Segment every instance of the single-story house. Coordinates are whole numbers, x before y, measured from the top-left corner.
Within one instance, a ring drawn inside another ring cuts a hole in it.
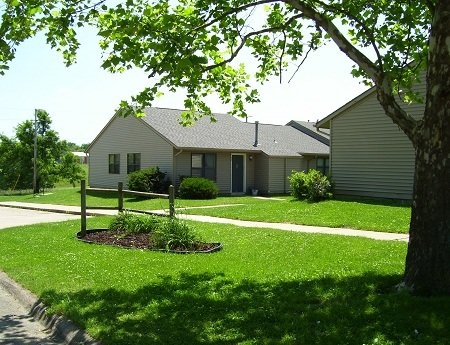
[[[104,188],[116,188],[119,181],[126,185],[128,172],[148,167],[159,167],[176,187],[179,183],[181,178],[187,176],[199,176],[209,178],[216,182],[221,194],[243,194],[255,190],[264,195],[290,192],[289,176],[293,170],[307,170],[311,168],[326,170],[325,161],[328,157],[329,149],[327,144],[291,126],[275,125],[244,122],[230,115],[224,114],[214,114],[216,121],[212,123],[209,117],[203,117],[191,126],[183,127],[180,122],[182,110],[151,107],[146,109],[146,117],[138,118],[133,116],[123,117],[116,113],[88,147],[89,159],[89,182],[91,187]]]
[[[372,87],[318,122],[316,126],[320,129],[330,129],[330,175],[335,187],[335,195],[411,200],[412,196],[415,154],[412,144],[404,133],[385,113],[377,99],[375,87]],[[420,119],[423,115],[425,105],[417,103],[404,103],[400,102],[403,109],[416,119]],[[425,94],[425,81],[415,86],[417,92]]]

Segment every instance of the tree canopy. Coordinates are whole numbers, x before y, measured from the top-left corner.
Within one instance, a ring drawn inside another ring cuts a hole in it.
[[[122,107],[127,113],[151,104],[165,86],[172,92],[182,87],[186,92],[184,121],[189,122],[203,115],[212,115],[205,98],[213,93],[230,106],[230,114],[245,116],[245,104],[258,101],[258,91],[249,84],[250,77],[263,84],[271,76],[293,76],[310,52],[328,43],[335,44],[355,65],[351,73],[376,88],[377,97],[386,114],[398,125],[411,141],[416,152],[416,168],[409,245],[405,268],[405,286],[412,291],[425,294],[450,293],[450,192],[443,195],[442,190],[450,190],[450,28],[450,2],[443,0],[394,1],[338,0],[165,0],[158,1],[130,0],[118,2],[75,0],[8,0],[4,2],[0,30],[0,71],[7,69],[7,64],[14,56],[16,44],[41,31],[45,32],[49,44],[62,52],[67,64],[74,62],[78,45],[76,29],[87,24],[97,28],[104,59],[102,67],[112,72],[119,72],[136,67],[144,70],[149,75],[149,86]],[[424,117],[418,120],[411,117],[402,105],[406,102],[417,101],[422,97],[425,104]],[[414,94],[413,85],[426,74],[427,95]],[[239,58],[243,53],[253,57],[254,63],[241,64]]]
[[[267,0],[255,1],[242,0],[226,1],[168,1],[127,0],[108,8],[108,1],[36,1],[32,2],[6,1],[0,29],[0,47],[2,54],[0,70],[7,68],[7,61],[13,59],[16,45],[40,31],[45,32],[49,44],[62,52],[67,64],[74,63],[79,45],[76,35],[76,28],[88,24],[96,26],[104,54],[103,68],[117,73],[137,66],[147,72],[150,79],[148,87],[123,106],[137,105],[142,106],[149,105],[165,86],[172,92],[181,87],[187,91],[185,106],[195,118],[195,111],[201,114],[212,114],[204,98],[211,94],[219,95],[221,101],[230,105],[230,113],[245,116],[245,104],[258,101],[258,91],[248,83],[250,76],[263,83],[272,75],[291,77],[311,51],[332,40],[355,64],[353,75],[364,77],[367,83],[385,84],[384,92],[398,91],[401,80],[403,89],[417,79],[416,71],[424,68],[428,51],[428,37],[431,25],[433,3],[429,1],[395,1],[284,1]],[[239,63],[239,54],[250,54],[256,62],[249,67]],[[404,69],[412,60],[417,64],[414,69]]]

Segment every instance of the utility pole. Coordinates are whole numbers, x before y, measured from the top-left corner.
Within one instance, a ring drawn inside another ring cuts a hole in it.
[[[35,109],[34,118],[34,149],[33,168],[33,193],[36,194],[40,191],[37,190],[37,143],[37,109]]]

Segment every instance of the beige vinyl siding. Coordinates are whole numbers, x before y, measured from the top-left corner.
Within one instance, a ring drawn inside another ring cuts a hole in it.
[[[91,187],[113,188],[117,187],[118,182],[123,182],[126,187],[127,179],[127,153],[141,153],[141,169],[148,167],[158,166],[162,172],[166,172],[172,181],[172,171],[173,165],[172,161],[173,153],[173,147],[157,133],[142,121],[132,116],[126,118],[118,117],[113,118],[97,139],[90,149],[89,182]],[[108,167],[108,154],[120,154],[120,174],[109,174]]]
[[[288,177],[291,174],[292,170],[304,170],[304,162],[301,157],[297,158],[273,157],[269,159],[269,187],[268,194],[288,193],[290,190],[290,186],[289,182]]]
[[[246,192],[249,193],[251,189],[258,189],[255,182],[255,164],[256,156],[258,155],[250,154],[246,154],[244,160],[245,158],[246,164],[246,188],[247,188]],[[249,156],[250,157],[251,155],[252,159],[250,160]]]
[[[264,154],[259,154],[256,156],[254,156],[255,175],[255,188],[259,190],[259,193],[263,195],[269,193],[269,170],[268,168],[269,164],[269,160],[270,160],[268,156]]]
[[[387,116],[377,101],[375,93],[373,93],[331,121],[331,173],[332,179],[335,184],[335,195],[369,196],[373,197],[407,199],[411,198],[412,192],[414,169],[414,150],[408,138]],[[420,118],[423,113],[423,105],[414,104],[404,107],[414,118]]]
[[[219,189],[219,193],[223,194],[227,194],[231,193],[231,154],[227,152],[218,152],[216,157],[216,183]]]
[[[174,177],[173,181],[177,187],[178,186],[179,186],[181,176],[182,177],[192,176],[191,175],[191,152],[189,151],[183,151],[175,150],[174,148]]]
[[[286,193],[290,192],[291,191],[290,184],[288,177],[292,174],[292,171],[302,171],[307,169],[307,162],[305,158],[287,158],[286,161],[286,170],[285,187]]]

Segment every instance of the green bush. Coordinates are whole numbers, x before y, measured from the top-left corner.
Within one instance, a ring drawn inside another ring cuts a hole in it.
[[[291,190],[291,195],[296,199],[300,200],[305,199],[308,192],[307,187],[305,183],[306,179],[306,173],[303,171],[292,171],[291,175],[288,178],[290,182]]]
[[[182,180],[179,189],[179,197],[185,199],[215,199],[218,194],[218,188],[215,182],[205,178],[195,177],[187,177]]]
[[[317,170],[311,168],[307,173],[303,172],[293,171],[289,178],[291,186],[291,193],[296,199],[301,200],[306,199],[313,202],[319,201],[324,199],[328,199],[332,197],[332,185],[327,177]]]
[[[149,233],[153,232],[157,228],[158,228],[161,221],[160,217],[147,215],[141,215],[130,213],[125,211],[120,213],[110,222],[109,226],[109,230],[116,231],[121,231],[127,234],[145,233]]]
[[[166,178],[166,174],[160,171],[159,167],[152,167],[132,172],[128,176],[128,189],[135,191],[147,192],[160,193],[167,193],[170,182]]]
[[[195,244],[195,243],[200,241],[197,236],[192,227],[190,227],[187,223],[176,218],[165,218],[160,224],[157,230],[154,231],[152,238],[155,245],[158,248],[169,250],[177,249],[178,250],[190,250]]]
[[[139,233],[149,234],[155,248],[169,250],[177,249],[178,250],[190,250],[194,247],[196,243],[201,242],[194,230],[187,223],[175,218],[164,217],[134,214],[129,212],[123,212],[116,215],[109,225],[109,231],[121,231],[126,235],[138,234]]]

